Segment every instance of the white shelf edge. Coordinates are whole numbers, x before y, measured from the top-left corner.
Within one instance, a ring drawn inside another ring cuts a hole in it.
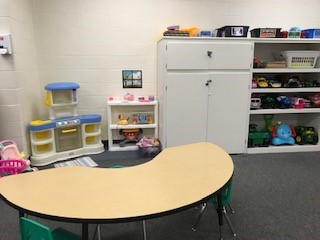
[[[250,35],[249,33],[247,37],[189,37],[169,36],[162,36],[162,37],[158,42],[162,40],[170,40],[175,39],[184,41],[189,39],[194,40],[200,40],[198,41],[204,40],[202,41],[213,40],[230,41],[240,41],[238,42],[244,41],[244,42],[248,41],[256,43],[295,43],[299,44],[300,43],[304,44],[309,43],[320,43],[320,39],[314,38],[263,38],[256,38],[248,36]]]
[[[308,88],[253,88],[251,89],[251,93],[286,93],[293,93],[298,92],[296,93],[309,92],[320,92],[320,88],[316,87]]]
[[[261,114],[295,114],[312,113],[320,113],[320,108],[313,108],[295,109],[291,108],[289,109],[264,109],[250,110],[250,115]]]
[[[78,105],[78,102],[73,102],[71,103],[59,103],[53,104],[53,103],[49,106],[52,107],[59,107],[70,106],[74,106]]]
[[[254,73],[318,73],[320,72],[320,68],[253,68],[252,71]]]
[[[147,129],[157,128],[157,124],[133,124],[123,125],[111,124],[110,123],[109,128],[113,130],[128,129],[134,129],[138,128]]]
[[[93,132],[84,132],[83,135],[87,137],[92,136],[102,135],[101,134],[101,130]]]
[[[309,43],[320,43],[320,39],[314,38],[254,38],[248,37],[248,39],[257,43],[300,43],[304,44]]]
[[[52,143],[55,141],[53,138],[48,138],[50,139],[40,140],[32,140],[34,139],[31,140],[32,144],[37,145],[42,145]]]
[[[308,152],[319,151],[320,149],[320,145],[284,145],[280,146],[275,146],[263,147],[259,147],[247,148],[247,154],[251,154],[268,153],[274,153],[293,152]]]
[[[151,105],[149,106],[157,105],[158,103],[158,101],[156,100],[148,102],[131,101],[125,102],[121,100],[110,100],[112,101],[107,101],[107,104],[111,106],[142,106]]]
[[[125,147],[120,147],[119,144],[114,144],[107,150],[112,151],[131,151],[138,150],[138,146],[133,145],[123,146]]]

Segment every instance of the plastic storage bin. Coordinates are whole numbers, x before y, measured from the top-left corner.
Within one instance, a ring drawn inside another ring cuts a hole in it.
[[[281,28],[256,28],[250,31],[251,34],[251,37],[258,38],[280,38],[281,36],[280,34]]]
[[[320,51],[284,51],[280,53],[282,54],[281,55],[286,58],[286,64],[288,68],[314,68],[318,57],[319,57],[320,53]]]
[[[302,31],[304,38],[320,38],[320,29],[307,29]]]
[[[161,143],[157,146],[150,146],[144,147],[138,146],[139,155],[142,157],[148,158],[149,157],[154,157],[159,154],[162,150],[162,146]]]
[[[217,30],[217,37],[247,37],[247,33],[248,33],[249,26],[225,26],[218,29]]]
[[[21,173],[26,166],[26,165],[25,161],[21,160],[0,160],[0,177],[4,176],[17,174]]]

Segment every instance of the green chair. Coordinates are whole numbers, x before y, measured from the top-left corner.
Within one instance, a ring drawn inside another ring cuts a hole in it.
[[[20,232],[21,240],[74,240],[79,240],[83,239],[79,236],[62,228],[58,228],[51,232],[51,231],[48,227],[41,224],[33,220],[24,217],[20,217]]]
[[[95,236],[97,232],[98,240],[102,240],[101,239],[100,224],[98,224],[96,228],[96,232],[93,239],[95,239]],[[147,240],[146,229],[146,224],[145,220],[142,221],[143,227],[144,240]],[[119,165],[115,165],[110,168],[123,168],[127,166]]]
[[[227,206],[229,207],[232,213],[234,213],[234,211],[231,206],[230,204],[231,194],[232,183],[232,179],[231,179],[222,190],[222,208],[223,214],[233,234],[233,236],[236,236],[236,234],[229,218],[228,215],[226,207]],[[202,215],[207,205],[207,203],[204,203],[202,204],[195,223],[193,227],[192,228],[193,231],[196,231],[196,229],[200,221]],[[209,202],[213,203],[217,208],[218,199],[218,198],[219,197],[215,196],[208,201]]]

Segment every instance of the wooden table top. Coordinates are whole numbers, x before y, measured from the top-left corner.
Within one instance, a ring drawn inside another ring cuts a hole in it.
[[[164,149],[157,157],[148,162],[131,167],[117,168],[63,167],[4,177],[0,179],[0,193],[4,200],[14,207],[27,213],[38,215],[49,218],[61,218],[66,220],[81,221],[103,221],[107,222],[128,221],[135,219],[153,217],[181,209],[191,205],[213,194],[226,184],[232,176],[234,167],[231,157],[223,150],[214,144],[203,142]]]

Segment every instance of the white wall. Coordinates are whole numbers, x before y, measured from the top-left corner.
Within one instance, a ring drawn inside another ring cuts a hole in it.
[[[137,95],[143,95],[156,94],[156,44],[167,26],[175,24],[185,27],[195,26],[206,29],[214,29],[226,25],[248,25],[252,28],[257,27],[282,27],[287,29],[292,26],[300,26],[304,28],[319,26],[320,15],[318,11],[320,5],[320,1],[314,0],[299,1],[253,0],[243,1],[233,0],[229,1],[197,0],[165,0],[160,1],[148,0],[34,0],[34,14],[39,53],[40,79],[44,85],[51,82],[72,81],[79,83],[81,87],[79,91],[79,114],[94,113],[102,114],[103,139],[106,139],[106,102],[109,95],[121,96],[127,92],[122,86],[121,69],[141,69],[143,73],[143,88],[129,91]]]
[[[32,2],[24,0],[0,0],[0,34],[11,34],[13,51],[13,55],[0,55],[0,140],[9,139],[16,141],[20,150],[25,152],[28,157],[29,153],[29,133],[27,130],[28,123],[33,119],[40,115],[40,110],[35,107],[39,104],[39,82],[34,33],[32,6]]]
[[[1,134],[3,130],[13,132],[6,126],[13,124],[7,119],[10,115],[19,126],[18,139],[23,137],[26,120],[31,116],[35,119],[48,116],[48,112],[44,105],[43,100],[38,101],[38,96],[44,97],[44,86],[48,83],[66,81],[78,82],[81,87],[79,91],[79,114],[96,113],[101,114],[103,118],[102,126],[103,134],[103,139],[107,139],[106,128],[106,102],[109,95],[117,96],[125,94],[128,90],[122,89],[122,81],[121,70],[126,69],[137,69],[143,71],[143,88],[129,91],[137,95],[156,95],[156,44],[166,27],[170,25],[178,24],[182,27],[196,26],[202,29],[213,29],[226,25],[249,25],[251,29],[257,27],[280,27],[287,29],[293,26],[299,26],[303,28],[320,27],[320,0],[246,0],[163,0],[159,1],[153,0],[10,0],[14,13],[7,14],[9,0],[4,0],[0,0],[0,31],[14,31],[14,57],[18,56],[20,60],[0,59],[0,84],[1,98],[6,98],[6,102],[10,105],[17,105],[17,109],[12,106],[6,107],[6,114],[0,113],[1,131],[0,138],[11,136],[7,134]],[[32,84],[37,87],[36,63],[33,58],[35,42],[38,60],[40,83],[38,92],[34,90],[34,95],[26,101],[22,100],[15,102],[14,94],[25,92],[24,97],[30,95],[30,88]],[[33,8],[33,15],[36,40],[34,42],[32,19],[30,11],[30,4]],[[12,61],[22,69],[17,71]],[[6,94],[7,89],[12,92]],[[6,118],[7,124],[3,123]]]

